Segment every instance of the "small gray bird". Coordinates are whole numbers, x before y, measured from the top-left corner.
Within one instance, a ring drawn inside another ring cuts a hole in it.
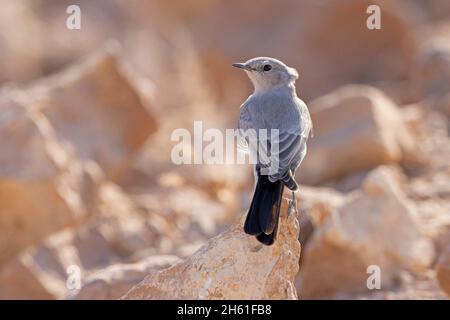
[[[281,61],[267,57],[256,57],[244,63],[236,63],[232,66],[244,69],[254,86],[254,91],[240,108],[239,132],[242,139],[251,152],[256,152],[257,160],[254,170],[255,178],[255,189],[252,201],[245,221],[244,230],[247,234],[254,235],[262,243],[266,245],[273,244],[277,234],[281,202],[284,186],[292,191],[293,203],[295,203],[295,192],[299,189],[295,179],[295,172],[305,156],[307,149],[306,142],[312,129],[312,123],[308,109],[305,103],[296,96],[295,82],[298,78],[298,72],[293,68],[287,66]],[[249,142],[248,130],[258,133],[260,129],[278,129],[278,136],[275,143],[268,134],[266,141],[261,141],[261,137],[257,135],[257,142]],[[273,159],[277,159],[276,168],[273,171]],[[271,150],[270,159],[267,162],[268,150]],[[262,150],[266,153],[265,157],[262,157]],[[278,148],[271,148],[276,144]],[[271,170],[264,170],[271,166]],[[259,148],[262,144],[265,148]]]

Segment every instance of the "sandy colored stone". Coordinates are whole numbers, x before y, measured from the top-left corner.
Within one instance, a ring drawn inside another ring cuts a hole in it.
[[[160,213],[151,215],[147,220],[149,228],[163,231],[159,234],[164,234],[170,242],[166,242],[165,254],[168,250],[179,255],[178,251],[179,247],[188,243],[200,241],[205,241],[218,233],[221,225],[229,222],[231,214],[230,209],[224,203],[211,198],[205,191],[188,185],[179,187],[159,188],[150,192],[133,196],[134,200],[140,209],[152,213]]]
[[[400,112],[394,102],[377,89],[368,86],[348,85],[308,103],[314,127],[314,137],[308,141],[308,153],[299,171],[300,181],[307,184],[318,184],[331,179],[340,178],[351,173],[370,169],[381,164],[401,163],[407,165],[419,164],[424,160],[413,134],[403,120]]]
[[[97,271],[86,278],[80,291],[76,295],[67,298],[73,299],[92,300],[118,299],[132,287],[142,281],[147,274],[156,270],[164,269],[169,267],[180,260],[179,257],[167,255],[165,256],[152,256],[138,262],[130,264],[114,264],[104,269]]]
[[[0,37],[2,40],[0,44],[0,82],[8,81],[24,81],[32,79],[42,74],[43,70],[42,58],[47,48],[41,40],[45,35],[44,23],[38,19],[36,13],[27,1],[3,1],[0,16]]]
[[[93,194],[93,214],[75,225],[47,236],[43,241],[31,247],[22,250],[19,254],[5,262],[0,268],[0,299],[58,299],[78,294],[78,289],[66,286],[71,274],[71,266],[79,267],[81,284],[85,282],[86,277],[94,271],[126,260],[140,250],[147,249],[159,250],[160,242],[164,242],[166,233],[170,236],[170,232],[164,228],[163,219],[152,213],[140,213],[131,198],[118,186],[105,180]],[[151,226],[147,223],[147,219],[153,222]]]
[[[72,224],[89,215],[93,204],[90,197],[96,188],[98,175],[94,165],[80,162],[67,146],[58,141],[52,128],[45,117],[38,111],[32,108],[27,96],[17,92],[9,92],[0,98],[1,119],[0,124],[0,146],[1,152],[0,159],[0,264],[26,246],[36,243],[50,233]]]
[[[433,99],[442,97],[449,92],[450,84],[450,45],[447,40],[450,29],[450,23],[444,22],[431,24],[426,27],[422,34],[423,41],[421,45],[421,49],[416,61],[414,77],[416,88],[422,95]]]
[[[211,70],[209,74],[218,87],[219,98],[230,99],[228,92],[234,92],[241,97],[250,87],[244,76],[239,79],[229,67],[222,62],[243,59],[243,51],[246,58],[263,54],[279,58],[301,71],[298,86],[306,99],[315,98],[345,83],[360,82],[368,83],[388,78],[392,79],[401,78],[409,73],[416,50],[413,28],[410,24],[410,8],[388,1],[348,0],[339,1],[327,0],[318,2],[287,0],[275,2],[267,0],[259,1],[258,5],[233,0],[224,2],[218,1],[192,1],[180,6],[161,1],[145,3],[147,11],[153,10],[159,13],[151,22],[157,26],[171,26],[170,22],[186,24],[191,32],[207,70]],[[366,28],[367,9],[370,4],[380,5],[382,12],[382,29],[373,31]],[[211,24],[222,30],[219,42],[216,30],[210,28]],[[256,41],[262,37],[274,41]]]
[[[76,232],[70,229],[58,232],[46,238],[42,244],[26,250],[3,265],[0,269],[0,299],[57,299],[62,297],[70,291],[66,284],[72,272],[79,270],[80,282],[85,276],[85,271],[98,266],[105,266],[118,257],[111,249],[106,238],[97,230],[93,228],[85,228]]]
[[[436,102],[435,107],[436,109],[444,114],[449,118],[450,118],[450,92],[448,93]]]
[[[37,107],[49,120],[54,129],[58,139],[72,146],[82,160],[92,160],[99,164],[109,178],[118,178],[130,164],[130,158],[145,142],[151,133],[156,130],[156,121],[150,113],[149,109],[143,104],[137,91],[133,86],[129,75],[117,56],[120,50],[115,44],[109,44],[105,49],[95,53],[61,72],[41,81],[34,85],[30,92],[34,99]]]
[[[287,200],[283,200],[279,234],[277,241],[273,246],[268,247],[261,244],[253,237],[246,235],[243,231],[244,216],[227,231],[210,240],[189,258],[167,269],[150,273],[142,282],[135,286],[121,298],[126,299],[296,299],[297,297],[293,283],[294,277],[298,271],[298,260],[300,256],[300,245],[298,241],[299,225],[295,214],[287,215]]]
[[[2,204],[0,211],[0,263],[27,246],[35,243],[50,233],[75,223],[92,212],[93,196],[104,171],[109,177],[116,177],[128,166],[131,155],[139,149],[156,127],[155,121],[141,101],[111,48],[107,48],[57,75],[38,82],[27,90],[7,90],[0,98],[2,117],[0,124],[0,147],[3,151],[0,157],[0,200]]]
[[[450,247],[448,247],[446,251],[442,254],[438,261],[436,268],[436,273],[438,282],[440,287],[447,295],[450,299]]]
[[[403,269],[412,270],[417,272],[427,270],[434,258],[434,247],[432,241],[422,235],[418,223],[416,209],[414,205],[404,194],[394,172],[388,167],[381,166],[371,172],[363,183],[362,190],[356,191],[349,195],[344,204],[335,211],[326,222],[317,229],[305,249],[298,287],[300,298],[322,298],[331,297],[342,292],[364,292],[368,290],[366,284],[368,276],[367,269],[370,265],[376,265],[380,267],[381,273],[381,287],[386,289],[392,286],[398,272]]]
[[[321,225],[327,220],[334,210],[338,208],[344,203],[345,199],[343,194],[333,189],[329,188],[322,188],[314,187],[302,186],[300,191],[297,195],[298,200],[300,208],[305,211],[305,213],[311,217],[315,225]]]
[[[436,280],[436,273],[433,269],[418,273],[411,273],[407,271],[403,271],[399,274],[396,286],[390,289],[374,290],[366,292],[349,294],[341,293],[335,298],[349,300],[349,299],[364,300],[445,300],[446,298],[445,294],[440,289]]]

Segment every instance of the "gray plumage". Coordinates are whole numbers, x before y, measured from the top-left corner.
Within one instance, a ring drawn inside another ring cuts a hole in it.
[[[270,129],[278,129],[278,153],[271,155],[269,164],[259,159],[255,167],[255,190],[244,227],[245,232],[255,236],[261,242],[267,245],[273,244],[277,234],[280,205],[284,186],[293,191],[297,191],[297,184],[294,177],[296,171],[306,154],[307,148],[306,142],[312,129],[312,123],[308,109],[304,102],[297,97],[294,83],[298,76],[297,71],[278,60],[266,57],[258,57],[243,63],[233,64],[233,66],[244,69],[255,87],[254,93],[245,101],[240,110],[239,130],[241,138],[240,143],[251,152],[261,156],[261,145],[266,146],[269,151],[274,143],[271,139]],[[257,135],[260,129],[266,129],[268,133],[267,139],[261,144],[261,136],[250,138],[246,133],[253,130]],[[277,159],[275,169],[265,173],[262,169],[274,163],[273,159]]]
[[[256,58],[248,61],[245,65],[251,65],[256,70],[247,71],[255,86],[255,92],[245,101],[240,110],[240,116],[239,127],[242,137],[248,129],[260,130],[259,129],[279,129],[279,169],[277,173],[269,175],[269,180],[273,182],[280,179],[283,174],[290,169],[293,174],[301,163],[306,154],[307,148],[306,143],[312,128],[312,124],[309,112],[306,105],[297,95],[295,90],[294,81],[298,76],[296,70],[286,66],[281,62],[272,58]],[[280,72],[272,78],[266,79],[262,78],[268,74],[257,70],[267,64],[268,62],[274,67],[268,72]],[[255,72],[259,72],[263,75],[257,75],[255,80]],[[244,147],[250,148],[247,143]],[[267,142],[270,148],[270,140]]]

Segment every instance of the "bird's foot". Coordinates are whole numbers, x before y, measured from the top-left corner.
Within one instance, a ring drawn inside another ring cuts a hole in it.
[[[295,193],[296,192],[292,191],[292,198],[293,199],[289,200],[288,213],[289,216],[292,213],[298,214],[297,208],[297,204],[296,200]]]

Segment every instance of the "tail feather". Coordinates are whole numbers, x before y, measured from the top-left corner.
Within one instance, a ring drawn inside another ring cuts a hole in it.
[[[244,227],[244,231],[248,234],[255,235],[258,240],[264,244],[269,245],[273,244],[274,240],[276,239],[281,202],[284,185],[282,181],[270,182],[267,176],[259,175],[257,184],[250,208],[248,212]]]
[[[259,213],[260,202],[256,200],[260,198],[261,190],[261,184],[257,183],[254,194],[246,219],[244,226],[244,230],[246,234],[252,235],[256,235],[260,233],[261,233],[259,222],[258,211]]]
[[[263,233],[260,234],[256,236],[256,238],[258,241],[264,244],[269,246],[273,244],[275,240],[275,238],[274,234],[271,234],[267,235]]]

